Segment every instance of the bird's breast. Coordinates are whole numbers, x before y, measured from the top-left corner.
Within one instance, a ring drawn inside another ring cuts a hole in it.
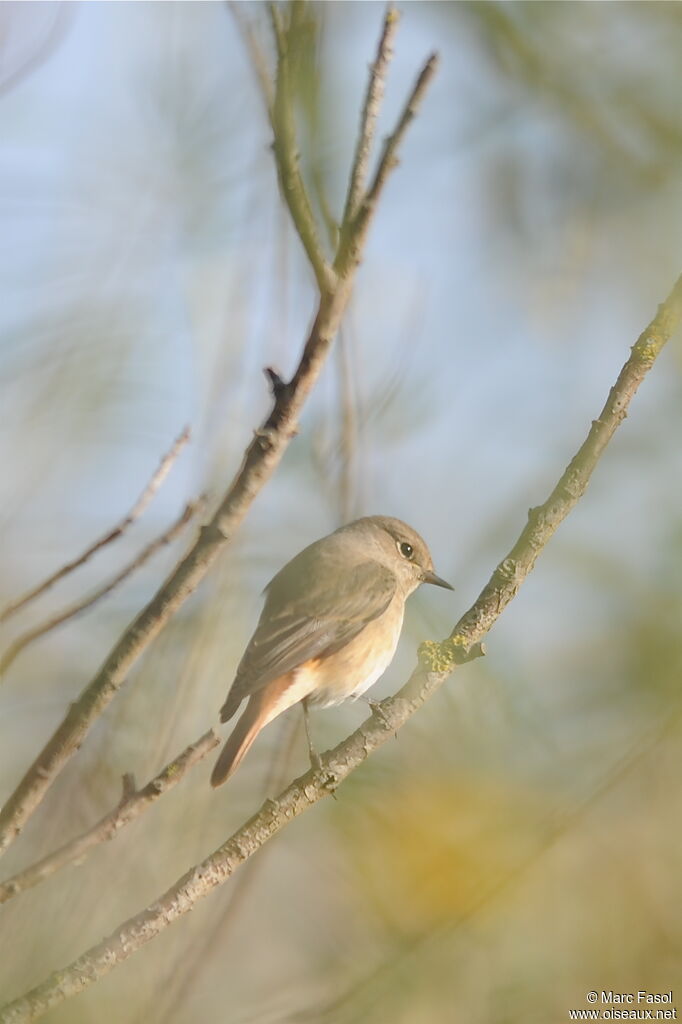
[[[359,697],[380,678],[392,660],[397,646],[403,622],[404,601],[393,601],[382,616],[371,622],[343,648],[326,658],[321,658],[298,669],[296,673],[315,673],[315,683],[310,692],[309,701],[318,706],[325,707],[340,703],[346,699]]]

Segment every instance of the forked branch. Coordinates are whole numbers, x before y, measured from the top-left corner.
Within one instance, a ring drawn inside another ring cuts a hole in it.
[[[355,152],[352,165],[342,223],[351,224],[355,218],[365,185],[378,116],[382,102],[388,65],[393,55],[393,43],[398,26],[399,14],[391,4],[388,9],[375,58],[371,66],[366,94],[362,111]]]
[[[342,275],[348,273],[350,268],[356,266],[360,259],[360,253],[366,239],[367,231],[384,187],[391,172],[397,164],[397,153],[409,125],[416,115],[429,85],[438,67],[438,55],[434,53],[428,59],[419,74],[394,129],[384,142],[378,164],[369,189],[359,199],[351,220],[342,224],[339,245],[334,264],[336,271]]]

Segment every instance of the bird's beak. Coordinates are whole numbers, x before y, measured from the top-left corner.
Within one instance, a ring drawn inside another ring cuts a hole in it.
[[[450,590],[455,590],[450,584],[430,570],[424,570],[422,578],[423,582],[435,585]]]

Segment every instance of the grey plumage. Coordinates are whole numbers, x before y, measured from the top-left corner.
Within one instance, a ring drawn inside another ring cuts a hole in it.
[[[311,544],[284,566],[267,586],[265,603],[256,629],[241,660],[220,715],[223,722],[229,720],[246,697],[249,704],[219,757],[211,778],[213,786],[221,784],[234,771],[262,727],[287,708],[301,700],[326,706],[363,693],[380,676],[393,656],[403,620],[404,601],[422,581],[450,587],[434,573],[430,553],[423,539],[409,525],[390,517],[377,516],[360,519]]]
[[[367,624],[385,611],[396,590],[396,575],[374,562],[339,566],[337,558],[318,541],[299,554],[276,575],[266,589],[266,599],[257,628],[239,664],[233,684],[221,712],[221,721],[228,721],[244,698],[258,691],[274,679],[287,673],[309,659],[327,656],[337,651],[355,637]]]

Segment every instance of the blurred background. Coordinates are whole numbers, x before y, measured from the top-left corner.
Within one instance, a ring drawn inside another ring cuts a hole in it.
[[[677,4],[488,3],[405,3],[379,133],[389,131],[424,57],[438,48],[442,65],[380,205],[344,328],[283,463],[211,575],[142,658],[3,863],[3,878],[88,827],[118,801],[123,771],[143,782],[215,722],[269,577],[302,546],[361,513],[398,515],[421,531],[455,593],[420,592],[411,600],[400,652],[374,694],[390,694],[406,681],[420,640],[446,636],[578,448],[634,342],[682,270],[682,8]],[[488,639],[488,656],[459,671],[420,714],[325,802],[286,829],[225,886],[105,979],[47,1016],[51,1024],[187,1022],[538,1022],[566,1020],[590,989],[669,991],[682,981],[682,783],[678,692],[682,666],[682,361],[679,337],[663,352],[577,507]],[[278,194],[264,109],[233,11],[219,3],[3,3],[0,8],[1,409],[0,604],[16,598],[121,520],[184,425],[193,435],[152,505],[124,536],[2,626],[3,646],[114,575],[203,491],[215,502],[269,404],[263,366],[293,372],[314,307],[313,280]],[[308,764],[297,711],[266,730],[229,786],[209,790],[210,758],[112,843],[3,907],[0,991],[9,999],[64,965],[158,895]],[[192,540],[195,524],[100,604],[24,649],[3,679],[0,800],[7,796],[118,637]],[[298,5],[297,109],[304,173],[338,217],[360,105],[384,10],[378,3]],[[361,722],[367,709],[351,704],[313,718],[319,748],[335,744]],[[264,4],[238,6],[270,52]]]

